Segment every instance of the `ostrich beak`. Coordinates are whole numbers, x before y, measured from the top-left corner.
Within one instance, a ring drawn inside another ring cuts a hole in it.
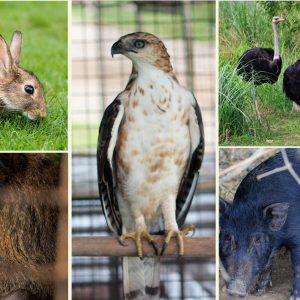
[[[279,21],[284,21],[285,19],[284,18],[280,18]]]

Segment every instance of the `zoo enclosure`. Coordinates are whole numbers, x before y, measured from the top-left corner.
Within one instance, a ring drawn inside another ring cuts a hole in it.
[[[73,61],[72,87],[73,127],[73,233],[74,237],[87,236],[109,236],[100,205],[96,174],[96,147],[99,123],[105,108],[125,86],[131,71],[131,64],[126,58],[120,57],[110,58],[110,46],[122,35],[136,31],[145,31],[153,33],[163,40],[171,57],[172,65],[180,83],[193,91],[201,107],[204,122],[206,139],[206,151],[197,191],[187,221],[196,225],[197,230],[196,237],[214,237],[215,231],[214,218],[215,206],[214,185],[215,171],[214,154],[215,117],[215,3],[208,1],[166,1],[162,2],[148,1],[73,1],[73,29],[72,33]],[[162,299],[214,299],[215,281],[214,259],[210,257],[195,258],[188,257],[180,261],[170,258],[163,259],[163,265],[161,269]],[[73,299],[121,299],[121,267],[120,259],[116,257],[102,257],[82,256],[73,258]]]

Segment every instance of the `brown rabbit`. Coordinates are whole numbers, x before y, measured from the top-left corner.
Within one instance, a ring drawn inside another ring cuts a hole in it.
[[[42,86],[38,79],[34,74],[23,69],[19,66],[22,41],[22,33],[16,30],[13,34],[11,43],[9,47],[2,36],[0,34],[0,108],[5,110],[18,112],[29,118],[31,120],[35,120],[46,117],[46,108],[44,91]]]
[[[53,300],[54,284],[53,271],[56,255],[56,246],[60,198],[58,194],[61,154],[37,153],[32,154],[12,153],[0,153],[0,299],[11,300]]]

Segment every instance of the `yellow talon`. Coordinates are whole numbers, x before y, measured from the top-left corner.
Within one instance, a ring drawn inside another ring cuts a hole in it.
[[[194,225],[191,224],[189,225],[181,231],[177,230],[170,230],[166,231],[166,236],[165,241],[163,245],[162,250],[160,254],[162,256],[164,253],[170,241],[173,236],[177,238],[178,245],[179,249],[179,255],[181,258],[184,254],[184,246],[183,237],[185,237],[190,231],[194,231],[195,229]]]
[[[190,231],[193,231],[193,234],[195,230],[195,226],[193,224],[189,224],[188,226],[181,231],[182,236],[186,236]]]
[[[155,242],[153,237],[150,235],[148,231],[144,230],[139,230],[135,232],[126,233],[122,234],[118,239],[121,244],[121,245],[125,246],[125,245],[124,241],[129,238],[131,238],[135,241],[137,249],[137,253],[140,258],[142,258],[143,257],[142,240],[143,237],[152,245],[155,251],[156,256],[158,252],[157,249],[157,247],[156,242]]]

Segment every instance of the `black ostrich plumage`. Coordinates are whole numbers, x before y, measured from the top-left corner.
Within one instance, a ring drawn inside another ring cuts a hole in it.
[[[282,62],[281,58],[273,60],[274,54],[274,50],[270,48],[252,48],[243,53],[243,54],[239,59],[237,65],[237,71],[238,75],[241,75],[244,80],[249,81],[253,81],[256,86],[265,83],[269,83],[273,84],[277,81],[281,71],[282,66]]]
[[[284,73],[283,80],[283,90],[287,97],[291,100],[300,105],[300,59],[299,59],[292,65],[287,68]]]

